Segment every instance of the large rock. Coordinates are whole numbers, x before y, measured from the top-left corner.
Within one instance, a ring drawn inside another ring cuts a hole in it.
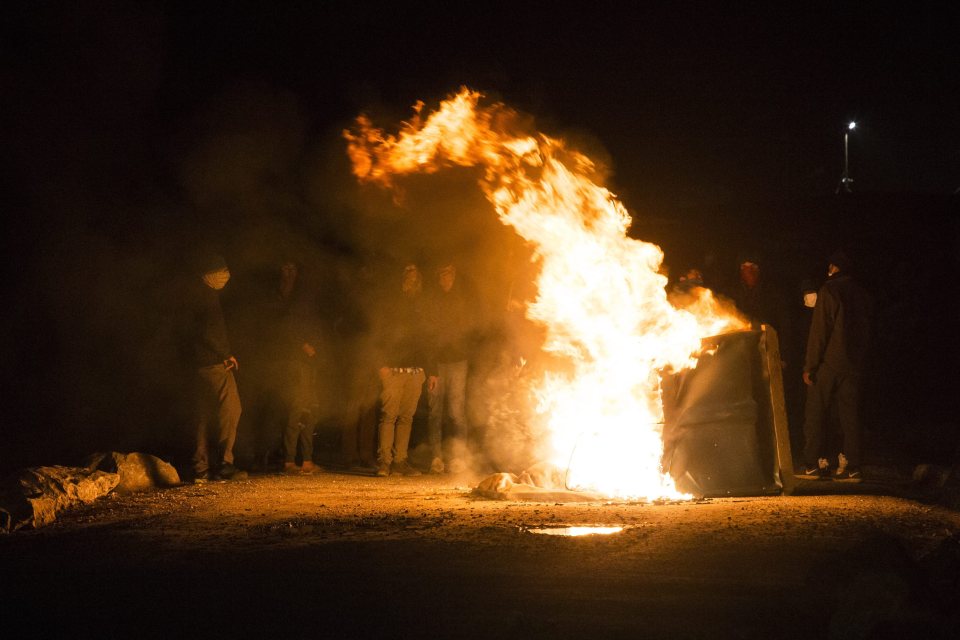
[[[27,468],[5,484],[0,490],[0,531],[9,532],[25,527],[38,528],[54,522],[57,514],[71,507],[91,502],[113,490],[120,482],[119,474],[77,467],[53,466]]]
[[[109,452],[92,454],[81,467],[49,466],[29,468],[0,484],[0,532],[7,533],[25,527],[39,528],[53,522],[59,513],[74,506],[90,502],[112,491],[127,493],[157,487],[167,487],[180,484],[179,475],[172,465],[150,454]]]
[[[120,474],[120,481],[116,489],[117,493],[130,493],[156,487],[169,487],[179,485],[181,481],[175,468],[170,464],[152,455],[136,452],[127,454],[116,452],[92,454],[85,462],[84,467],[89,471],[101,471]]]

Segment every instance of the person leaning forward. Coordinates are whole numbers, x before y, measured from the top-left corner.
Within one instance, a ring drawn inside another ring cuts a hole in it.
[[[377,314],[378,329],[376,342],[378,371],[381,382],[381,413],[379,425],[379,442],[377,456],[377,475],[383,477],[391,474],[414,476],[422,474],[408,463],[408,449],[413,420],[425,380],[429,373],[429,389],[436,388],[437,378],[425,323],[421,273],[416,264],[410,263],[404,267],[400,290],[394,293]]]

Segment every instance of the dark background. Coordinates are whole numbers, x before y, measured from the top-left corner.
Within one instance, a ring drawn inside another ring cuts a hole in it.
[[[610,185],[635,217],[631,236],[660,243],[674,272],[694,264],[704,269],[708,284],[723,290],[735,283],[737,256],[759,253],[765,279],[797,306],[801,278],[823,278],[827,254],[841,245],[854,257],[882,312],[866,417],[874,442],[895,439],[906,457],[949,459],[957,442],[957,190],[960,186],[960,19],[950,4],[922,2],[891,9],[831,3],[588,3],[564,10],[548,2],[480,3],[277,3],[45,2],[6,8],[3,24],[4,234],[3,400],[0,469],[32,464],[69,463],[96,449],[168,451],[183,439],[181,385],[169,328],[179,279],[193,247],[212,244],[224,252],[234,274],[224,303],[241,307],[242,293],[282,256],[296,254],[315,273],[334,307],[350,296],[350,273],[362,263],[455,252],[495,291],[510,279],[517,252],[464,171],[410,187],[412,196],[403,209],[353,184],[340,133],[360,111],[393,128],[420,98],[430,107],[465,84],[533,116],[540,130],[569,140],[608,168]],[[838,196],[844,126],[853,118],[860,124],[850,138],[853,195]]]

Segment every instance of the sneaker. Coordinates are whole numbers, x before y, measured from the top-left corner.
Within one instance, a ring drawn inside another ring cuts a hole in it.
[[[390,475],[390,465],[386,463],[380,463],[377,468],[376,475],[378,477],[386,477]]]
[[[223,480],[245,480],[248,476],[247,472],[240,470],[230,463],[226,463],[221,468],[217,474],[217,478]]]
[[[210,480],[211,476],[208,470],[201,472],[197,472],[195,475],[193,480],[194,484],[205,484]]]
[[[311,475],[320,472],[322,469],[311,461],[305,461],[302,466],[300,473],[304,475]]]
[[[421,472],[409,464],[408,460],[404,460],[400,461],[395,461],[392,466],[392,475],[417,476],[423,475]]]
[[[445,469],[445,465],[440,457],[434,457],[431,463],[430,470],[431,474],[439,474],[443,473]]]
[[[825,458],[820,458],[816,465],[805,464],[801,465],[799,472],[796,475],[801,478],[819,480],[826,480],[830,478],[829,469],[829,461]]]
[[[300,475],[300,468],[293,462],[285,462],[282,472],[285,475]]]
[[[838,466],[832,478],[837,481],[852,482],[858,482],[862,481],[862,476],[860,470],[849,465],[849,461],[845,455],[840,453],[838,457]]]
[[[834,475],[833,480],[840,482],[856,482],[854,483],[862,482],[863,478],[859,469],[849,468],[841,475],[841,474]]]

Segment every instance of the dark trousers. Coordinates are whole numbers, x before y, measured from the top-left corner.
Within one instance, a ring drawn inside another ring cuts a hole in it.
[[[347,464],[359,463],[368,466],[373,466],[376,461],[377,425],[377,406],[380,383],[374,368],[357,371],[350,382],[347,405],[344,418],[342,437],[342,449],[343,461]]]
[[[232,464],[234,460],[233,450],[242,409],[234,373],[223,365],[219,365],[198,368],[195,383],[195,431],[197,438],[193,462],[195,473],[205,473],[210,469],[209,436],[209,428],[212,423],[216,423],[217,457],[216,462],[220,464]]]
[[[832,406],[836,406],[842,440],[840,450],[847,458],[850,466],[859,467],[861,454],[861,427],[859,417],[859,408],[861,376],[857,374],[841,373],[824,364],[816,373],[815,385],[807,388],[807,397],[804,428],[804,463],[813,464],[821,457],[832,458],[827,452],[827,426]]]
[[[288,363],[290,386],[288,390],[288,405],[287,421],[284,432],[284,450],[286,462],[295,462],[298,446],[303,462],[312,461],[313,452],[314,408],[317,403],[316,382],[316,370],[312,363],[295,361]]]

